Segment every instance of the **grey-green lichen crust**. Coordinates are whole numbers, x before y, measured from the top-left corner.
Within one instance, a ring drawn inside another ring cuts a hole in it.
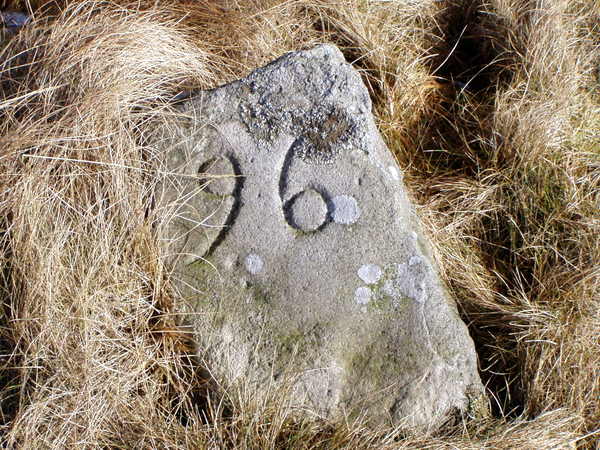
[[[403,186],[400,171],[375,128],[368,94],[358,75],[334,46],[323,45],[311,50],[288,54],[237,82],[198,95],[182,107],[182,118],[164,129],[162,143],[170,173],[158,191],[161,207],[173,209],[173,219],[162,228],[181,291],[197,308],[194,323],[199,352],[215,376],[227,382],[242,381],[258,392],[273,383],[293,383],[294,403],[322,415],[365,414],[374,422],[388,421],[409,426],[435,428],[450,412],[468,410],[471,396],[483,393],[472,341],[440,281]]]

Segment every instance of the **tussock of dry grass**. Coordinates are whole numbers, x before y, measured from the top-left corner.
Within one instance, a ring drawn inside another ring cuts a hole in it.
[[[18,395],[18,403],[10,405],[14,416],[5,422],[7,442],[20,447],[65,446],[75,443],[111,445],[118,439],[145,439],[149,445],[156,430],[168,426],[164,400],[171,389],[182,388],[178,373],[182,368],[172,342],[161,337],[164,329],[174,326],[174,318],[167,315],[171,303],[165,271],[158,258],[157,242],[152,233],[150,205],[155,154],[143,144],[145,131],[165,109],[165,96],[175,93],[185,81],[207,85],[206,57],[176,30],[176,22],[156,13],[141,14],[116,7],[102,7],[92,2],[73,6],[55,24],[42,22],[24,31],[4,50],[2,130],[2,214],[6,228],[3,234],[7,283],[4,313],[9,325],[3,334],[12,347],[12,357],[4,365],[18,367],[12,395]],[[22,56],[11,61],[8,57],[20,51]]]
[[[35,21],[0,48],[0,246],[2,317],[0,418],[4,445],[22,448],[98,447],[187,448],[547,448],[593,444],[600,420],[600,291],[598,206],[600,202],[600,98],[593,68],[600,60],[599,9],[591,0],[563,1],[504,0],[470,1],[255,0],[251,2],[112,3],[93,1],[54,3],[35,12]],[[443,276],[458,302],[475,340],[495,417],[449,427],[432,436],[403,435],[397,430],[367,430],[360,421],[332,423],[300,416],[287,405],[285,388],[258,399],[238,385],[223,387],[206,399],[203,371],[190,355],[185,335],[178,330],[182,308],[169,284],[169,275],[154,227],[164,219],[152,207],[152,194],[161,160],[146,141],[156,123],[169,114],[169,100],[182,89],[210,87],[240,77],[284,52],[324,41],[338,43],[369,85],[381,130],[406,173],[406,180],[433,241]]]

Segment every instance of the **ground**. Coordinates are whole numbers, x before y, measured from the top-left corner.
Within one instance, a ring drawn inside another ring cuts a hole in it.
[[[600,235],[598,213],[600,202],[600,82],[598,78],[600,6],[593,0],[421,0],[300,0],[111,2],[68,1],[0,3],[0,8],[25,11],[33,20],[13,35],[3,31],[0,49],[0,285],[1,307],[0,426],[4,446],[23,448],[105,447],[146,448],[596,448],[600,421],[600,268]],[[243,76],[288,51],[322,42],[337,44],[368,85],[380,129],[398,161],[429,236],[444,279],[474,339],[493,417],[483,421],[459,418],[432,434],[368,428],[361,420],[330,422],[298,416],[288,405],[284,391],[256,399],[243,385],[216,386],[193,356],[187,330],[180,326],[183,311],[157,232],[167,213],[154,208],[152,196],[162,161],[150,144],[152,129],[170,113],[174,99],[188,90],[211,88]]]

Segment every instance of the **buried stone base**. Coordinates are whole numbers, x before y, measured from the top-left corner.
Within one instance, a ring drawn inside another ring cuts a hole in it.
[[[406,196],[400,172],[374,125],[369,96],[360,78],[335,47],[324,45],[308,51],[291,53],[252,73],[249,77],[211,91],[202,92],[181,106],[181,116],[160,132],[159,145],[165,150],[168,175],[158,190],[159,205],[172,211],[172,218],[160,230],[171,255],[179,290],[195,307],[194,324],[199,352],[215,376],[225,381],[240,380],[255,390],[292,380],[295,405],[320,415],[363,414],[374,423],[388,422],[409,427],[436,428],[454,411],[466,412],[473,401],[483,395],[473,343],[439,279],[413,209]]]
[[[391,297],[385,289],[403,282],[392,279],[355,290],[370,290],[370,300],[354,296],[353,311],[346,310],[342,319],[333,312],[312,316],[309,311],[283,309],[275,293],[253,280],[251,269],[243,263],[235,263],[236,270],[248,275],[235,278],[228,272],[219,273],[207,263],[199,262],[190,265],[183,281],[191,286],[212,286],[209,292],[192,294],[191,288],[186,288],[189,297],[197,298],[196,310],[202,313],[193,320],[200,356],[223,385],[239,382],[258,391],[266,387],[271,390],[274,381],[294,388],[291,404],[322,417],[334,417],[363,415],[370,423],[434,429],[446,420],[449,414],[459,412],[470,413],[473,401],[479,401],[483,393],[476,370],[475,356],[464,351],[464,340],[469,337],[462,329],[458,334],[453,322],[461,319],[439,305],[437,315],[424,311],[425,305],[402,295]]]

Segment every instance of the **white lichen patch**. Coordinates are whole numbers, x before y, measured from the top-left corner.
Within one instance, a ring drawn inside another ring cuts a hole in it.
[[[359,268],[358,272],[357,272],[360,279],[367,284],[375,284],[380,280],[383,273],[382,269],[378,265],[372,264],[365,264]]]
[[[388,171],[390,175],[393,180],[398,181],[400,180],[400,174],[397,168],[393,166],[388,166]]]
[[[368,304],[372,297],[373,293],[370,288],[364,286],[356,289],[355,293],[355,297],[357,304],[361,305],[365,305]]]
[[[423,261],[421,257],[417,255],[413,256],[409,259],[409,266],[412,266],[423,263]]]
[[[395,287],[398,288],[403,295],[420,303],[424,302],[426,297],[426,288],[425,284],[428,268],[420,256],[412,256],[407,263],[398,264],[396,276],[394,283]]]
[[[332,216],[335,223],[347,225],[355,223],[360,216],[361,212],[357,202],[354,197],[346,195],[340,195],[332,198],[333,209]]]
[[[264,267],[264,263],[262,259],[259,255],[251,253],[245,259],[245,266],[248,272],[254,275],[258,274],[262,271]]]
[[[384,284],[383,283],[382,292],[386,295],[391,297],[395,297],[399,295],[397,291],[394,287],[392,280],[386,280]]]

